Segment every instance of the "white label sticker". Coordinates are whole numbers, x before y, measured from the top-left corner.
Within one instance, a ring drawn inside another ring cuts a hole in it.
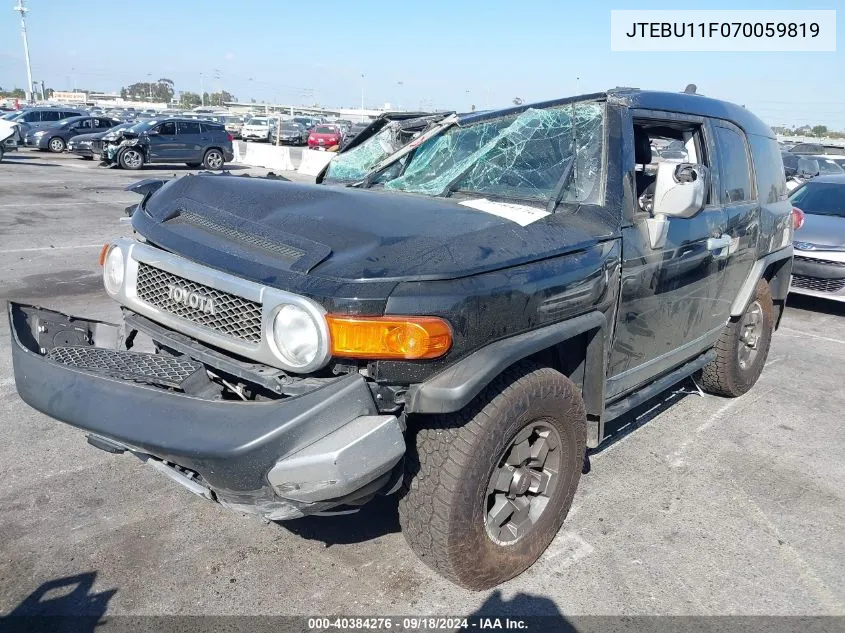
[[[459,202],[461,205],[498,216],[512,221],[522,226],[526,226],[549,215],[546,211],[529,206],[509,203],[497,202],[486,199],[476,199]]]

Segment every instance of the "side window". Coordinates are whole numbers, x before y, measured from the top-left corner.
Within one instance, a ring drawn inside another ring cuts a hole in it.
[[[784,167],[789,159],[786,155],[782,156],[776,140],[756,135],[748,135],[757,181],[758,196],[761,203],[772,203],[783,199],[787,196]],[[797,158],[790,154],[794,159],[793,169],[797,167]]]
[[[60,111],[54,110],[46,110],[41,112],[41,122],[53,121],[57,121],[63,118]]]
[[[223,131],[224,129],[222,125],[210,123],[201,123],[201,133],[209,133],[217,131]]]
[[[113,124],[110,120],[106,119],[95,119],[94,121],[97,128],[102,129],[107,129],[111,128]]]
[[[186,122],[180,121],[178,124],[178,133],[181,135],[193,135],[200,134],[200,122]]]
[[[161,123],[158,129],[161,135],[176,135],[176,123],[172,121]]]
[[[94,120],[89,119],[88,120],[84,120],[77,123],[76,126],[79,129],[90,130],[92,126],[92,121]]]
[[[25,114],[22,121],[29,123],[36,123],[41,121],[41,111],[32,111]]]
[[[720,197],[722,204],[731,204],[744,201],[752,200],[754,194],[751,182],[751,173],[745,141],[741,135],[733,130],[718,125],[714,127],[717,147],[720,160]]]
[[[701,123],[679,120],[634,119],[635,168],[635,181],[637,201],[640,210],[652,213],[657,173],[661,164],[696,163],[711,167]],[[713,203],[713,191],[707,191],[705,199],[705,206]]]

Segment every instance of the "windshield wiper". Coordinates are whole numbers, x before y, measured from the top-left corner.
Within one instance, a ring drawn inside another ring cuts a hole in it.
[[[574,169],[575,159],[574,161],[574,155],[568,158],[564,168],[563,172],[552,193],[547,204],[546,209],[546,213],[554,213],[556,208],[561,201],[567,184]]]

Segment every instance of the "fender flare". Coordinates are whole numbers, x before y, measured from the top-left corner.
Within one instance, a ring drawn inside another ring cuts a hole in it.
[[[607,324],[605,316],[600,311],[593,311],[583,315],[491,343],[485,346],[421,383],[410,387],[406,395],[406,413],[438,414],[457,412],[472,401],[486,386],[509,366],[531,355],[568,340],[578,335],[591,332],[587,345],[582,393],[588,418],[588,439],[597,442],[602,436],[601,422],[603,418],[605,374],[605,335]]]
[[[742,315],[754,293],[757,284],[771,264],[794,257],[792,244],[784,248],[766,255],[755,261],[746,279],[740,289],[731,306],[731,318]],[[785,287],[773,288],[773,298],[784,300],[788,291],[790,274],[787,274]]]

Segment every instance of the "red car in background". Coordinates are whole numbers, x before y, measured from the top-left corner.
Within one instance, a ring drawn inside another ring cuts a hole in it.
[[[317,125],[309,134],[307,142],[309,149],[313,149],[325,151],[338,151],[342,141],[342,132],[339,126],[322,124],[324,125]]]

